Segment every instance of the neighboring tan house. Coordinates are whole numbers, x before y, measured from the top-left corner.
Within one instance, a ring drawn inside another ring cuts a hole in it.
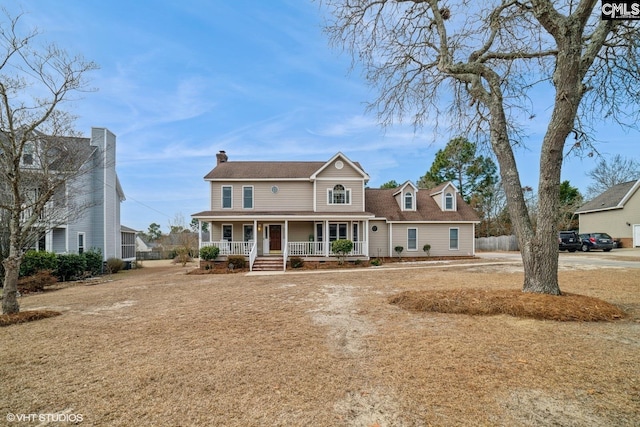
[[[394,189],[366,189],[369,177],[358,162],[353,162],[340,152],[326,162],[230,161],[223,150],[217,156],[217,166],[203,178],[210,183],[211,209],[191,215],[201,223],[209,223],[210,241],[200,241],[200,247],[211,245],[219,247],[221,256],[240,254],[249,258],[251,269],[257,257],[278,260],[281,268],[286,268],[287,259],[293,256],[319,261],[335,259],[329,244],[338,239],[350,239],[354,245],[348,259],[363,259],[398,256],[393,248],[403,246],[402,257],[425,257],[424,244],[430,244],[430,256],[475,256],[475,227],[479,222],[477,215],[462,199],[452,183],[445,183],[433,189],[419,189],[409,181]]]
[[[62,209],[77,210],[77,214],[65,215],[69,220],[44,231],[40,239],[34,244],[33,248],[58,253],[74,253],[79,254],[89,250],[100,250],[104,261],[110,258],[119,258],[126,262],[135,261],[135,251],[136,231],[120,225],[120,203],[126,200],[116,172],[116,136],[105,128],[91,128],[91,138],[68,138],[75,145],[77,150],[86,152],[89,160],[82,166],[87,168],[87,173],[80,174],[73,182],[68,182],[65,191],[65,205],[52,204],[53,209]]]
[[[579,233],[604,232],[622,242],[622,247],[640,247],[640,179],[613,186],[581,207],[576,212],[579,216]]]

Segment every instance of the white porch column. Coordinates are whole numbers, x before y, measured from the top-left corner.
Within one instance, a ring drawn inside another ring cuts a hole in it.
[[[325,248],[324,249],[324,253],[325,257],[329,257],[329,247],[330,243],[329,238],[329,221],[325,219],[324,224],[325,231],[324,236],[324,243]]]
[[[258,234],[257,236],[258,228],[257,230],[258,225],[257,224],[257,220],[254,219],[253,224],[253,236],[254,244],[257,244],[258,240]]]
[[[369,248],[370,244],[369,239],[369,219],[365,220],[365,228],[364,239],[366,243],[364,250],[364,255],[368,257],[369,257]]]
[[[283,242],[286,249],[288,246],[288,220],[285,220],[284,224],[285,228],[284,235],[284,242]]]
[[[202,248],[202,222],[199,218],[198,220],[198,247],[199,249]]]

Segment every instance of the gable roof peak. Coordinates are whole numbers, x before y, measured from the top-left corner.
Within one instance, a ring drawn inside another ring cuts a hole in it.
[[[361,174],[363,178],[367,181],[370,179],[369,175],[357,164],[353,162],[345,155],[339,151],[326,162],[314,173],[310,177],[312,180],[317,178],[320,173],[332,164],[339,159],[346,163],[360,174]]]
[[[412,181],[408,180],[396,188],[398,189],[393,193],[395,195],[394,196],[402,192],[407,188],[405,187],[410,187],[416,192],[420,191],[419,190],[419,189]]]

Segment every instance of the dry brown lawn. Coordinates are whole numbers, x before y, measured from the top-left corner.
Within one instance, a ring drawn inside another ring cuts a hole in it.
[[[527,319],[504,315],[475,316],[406,310],[388,300],[407,291],[448,291],[472,294],[477,290],[518,290],[523,274],[512,266],[481,266],[470,260],[461,266],[435,265],[405,269],[378,268],[277,275],[186,275],[193,266],[159,265],[147,262],[144,269],[119,273],[107,281],[72,286],[52,292],[22,297],[22,310],[48,310],[63,315],[0,328],[0,426],[8,414],[55,414],[82,415],[82,426],[179,425],[238,426],[640,426],[640,285],[638,269],[564,270],[560,272],[561,288],[567,293],[597,298],[625,310],[625,318],[606,322],[567,322]],[[39,425],[15,422],[8,425]]]

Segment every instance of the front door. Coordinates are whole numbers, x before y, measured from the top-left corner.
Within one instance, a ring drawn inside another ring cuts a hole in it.
[[[282,250],[281,243],[281,225],[269,225],[269,252],[276,252]]]

